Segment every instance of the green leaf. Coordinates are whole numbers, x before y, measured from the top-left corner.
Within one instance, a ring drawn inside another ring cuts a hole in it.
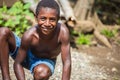
[[[22,35],[26,29],[28,29],[31,25],[31,23],[27,20],[25,16],[30,16],[32,19],[32,16],[34,20],[34,16],[33,13],[30,11],[29,6],[30,8],[30,3],[24,4],[20,1],[19,1],[14,4],[13,5],[11,8],[7,9],[7,7],[5,5],[1,8],[0,9],[0,25],[3,26],[8,27],[18,35]],[[2,14],[3,14],[7,15],[11,17],[11,16],[15,16],[17,18],[13,18],[15,17],[9,19],[5,21],[3,20],[4,16],[1,15]]]
[[[34,17],[33,13],[32,13],[28,10],[27,10],[23,12],[24,15],[29,16],[34,19]]]
[[[3,19],[3,17],[2,14],[4,14],[0,12],[0,19]]]
[[[114,37],[117,33],[117,30],[113,30],[103,29],[101,32],[101,34],[105,35],[106,37],[110,38]]]
[[[77,38],[76,43],[82,45],[89,45],[91,40],[91,35],[89,35],[79,34],[81,35]]]
[[[7,11],[7,6],[5,4],[2,9],[2,10],[5,14]]]
[[[3,20],[0,20],[0,24],[4,23],[3,22]]]
[[[25,8],[25,10],[30,8],[31,4],[30,3],[26,3],[23,7],[24,10]]]

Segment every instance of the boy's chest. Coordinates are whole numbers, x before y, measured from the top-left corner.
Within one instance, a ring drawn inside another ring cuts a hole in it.
[[[48,58],[52,59],[57,57],[61,50],[61,44],[60,43],[56,41],[51,41],[47,42],[43,41],[45,42],[37,42],[31,45],[31,47],[30,47],[33,54],[36,56],[42,58],[40,57],[44,58]]]
[[[53,39],[48,41],[44,40],[33,40],[35,41],[31,43],[31,47],[33,51],[34,49],[35,53],[36,51],[39,52],[52,52],[56,50],[60,47],[60,43],[57,39]]]

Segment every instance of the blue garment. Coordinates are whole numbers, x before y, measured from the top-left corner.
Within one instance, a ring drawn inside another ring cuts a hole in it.
[[[43,63],[44,64],[46,64],[50,69],[53,74],[54,72],[54,70],[56,62],[55,60],[46,59],[42,58],[38,58],[33,55],[31,51],[32,50],[28,50],[26,59],[24,61],[22,64],[23,66],[24,67],[30,70],[32,74],[32,72],[33,70],[35,66],[36,66]],[[14,60],[18,52],[18,48],[19,48],[21,44],[21,40],[18,36],[14,34],[16,42],[16,46],[17,46],[14,52],[11,52],[9,53]]]

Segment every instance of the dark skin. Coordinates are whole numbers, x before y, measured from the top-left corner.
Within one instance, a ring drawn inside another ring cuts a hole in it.
[[[14,35],[13,35],[12,31],[11,31],[7,28],[3,27],[5,28],[1,27],[0,28],[0,46],[1,44],[0,51],[0,63],[2,75],[2,80],[12,80],[10,79],[9,68],[9,54],[7,53],[12,52],[16,49],[14,48],[16,48]]]
[[[62,60],[63,64],[62,79],[60,80],[70,80],[71,68],[71,62],[70,49],[69,32],[65,25],[58,23],[58,16],[56,10],[51,8],[45,7],[43,7],[39,12],[39,13],[36,17],[38,24],[36,27],[33,27],[29,29],[29,30],[25,32],[22,38],[22,42],[20,48],[19,47],[17,58],[15,60],[14,66],[16,77],[17,75],[17,80],[25,80],[25,74],[23,68],[23,66],[21,64],[24,60],[26,56],[28,49],[30,49],[33,54],[34,55],[38,58],[45,58],[53,60],[55,60],[60,53],[61,53]],[[34,75],[34,80],[48,80],[52,73],[51,72],[48,66],[44,64],[40,64],[35,67],[34,67],[33,71]]]

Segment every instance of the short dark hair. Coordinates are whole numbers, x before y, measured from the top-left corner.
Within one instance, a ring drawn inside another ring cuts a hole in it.
[[[54,9],[56,9],[58,16],[59,18],[60,14],[60,9],[58,3],[54,0],[41,0],[38,4],[36,8],[36,16],[38,16],[39,12],[42,7],[46,7]]]

